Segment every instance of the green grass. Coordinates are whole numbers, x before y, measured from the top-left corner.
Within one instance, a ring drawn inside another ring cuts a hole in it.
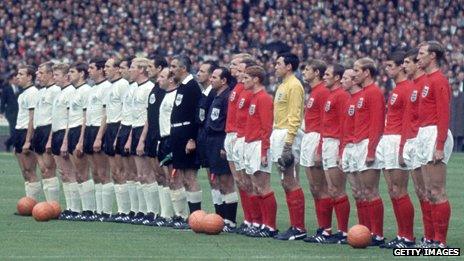
[[[260,258],[273,259],[327,259],[331,260],[350,259],[369,259],[392,258],[392,251],[375,248],[356,250],[348,246],[332,245],[315,245],[302,242],[282,242],[271,239],[254,239],[241,236],[223,233],[217,236],[198,235],[190,231],[175,231],[171,229],[108,223],[89,223],[54,221],[39,223],[28,217],[19,217],[14,215],[17,200],[24,195],[23,181],[15,158],[10,154],[0,153],[0,206],[1,210],[0,215],[0,260],[18,258],[27,259],[134,259],[256,259]],[[463,212],[464,206],[462,188],[464,181],[463,169],[464,154],[454,154],[449,165],[448,174],[448,193],[452,206],[452,215],[448,238],[448,242],[452,247],[464,247],[462,230],[464,226]],[[284,196],[279,181],[279,176],[274,173],[272,177],[272,183],[276,193],[278,204],[278,226],[282,231],[288,227],[288,216]],[[382,196],[385,203],[385,236],[390,239],[395,235],[396,226],[390,200],[386,192],[385,182],[382,177],[381,186]],[[311,233],[316,229],[313,205],[306,180],[303,176],[302,181],[306,198],[306,221]],[[203,208],[212,213],[211,199],[205,173],[201,171],[200,176],[204,199]],[[416,237],[421,238],[422,230],[420,208],[411,185],[410,190],[416,211],[415,226]],[[355,223],[355,207],[352,201],[350,225]]]

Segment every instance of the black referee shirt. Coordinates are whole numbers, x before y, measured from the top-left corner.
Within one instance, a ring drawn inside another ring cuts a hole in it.
[[[147,112],[148,129],[148,133],[157,139],[161,138],[160,137],[159,124],[159,112],[161,103],[166,93],[166,91],[160,88],[158,84],[157,82],[149,94]]]

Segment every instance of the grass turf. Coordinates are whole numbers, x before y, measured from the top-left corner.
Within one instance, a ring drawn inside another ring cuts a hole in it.
[[[20,258],[25,259],[130,259],[237,259],[328,259],[332,260],[347,259],[392,258],[392,250],[373,248],[357,250],[348,246],[309,244],[302,242],[283,242],[270,239],[256,239],[225,233],[215,236],[196,234],[191,231],[176,231],[172,229],[109,223],[93,223],[53,221],[38,223],[30,217],[20,217],[14,215],[17,200],[24,195],[23,181],[16,161],[13,155],[0,152],[0,206],[1,210],[0,215],[0,259]],[[448,242],[452,247],[464,247],[461,231],[464,226],[463,212],[464,206],[461,186],[464,182],[463,169],[464,154],[453,154],[448,169],[448,193],[452,207],[452,214],[448,237]],[[272,184],[275,190],[278,204],[278,228],[284,230],[288,228],[288,214],[283,193],[279,181],[279,176],[275,172],[272,176]],[[380,186],[385,206],[385,236],[389,239],[395,236],[396,226],[390,200],[387,194],[385,182],[382,177]],[[306,226],[313,234],[316,224],[313,203],[306,178],[301,177],[306,199]],[[419,205],[410,180],[410,192],[415,208],[415,235],[419,240],[422,235],[422,225]],[[213,211],[206,175],[203,171],[198,175],[203,189],[203,208],[209,212]],[[355,204],[351,200],[351,210],[350,225],[356,224]],[[333,214],[333,226],[336,227],[335,216]],[[240,209],[238,220],[242,220]]]

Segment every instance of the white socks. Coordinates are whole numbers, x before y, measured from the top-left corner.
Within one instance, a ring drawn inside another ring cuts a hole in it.
[[[129,184],[126,183],[122,184],[114,184],[114,187],[118,209],[118,213],[121,213],[128,214],[130,210],[131,204],[128,189],[128,185]]]
[[[60,196],[60,186],[58,177],[54,177],[46,179],[42,179],[43,190],[45,195],[46,201],[48,202],[52,201],[56,201],[59,202]]]
[[[78,185],[77,182],[67,183],[69,182],[63,182],[63,190],[65,198],[66,204],[66,209],[75,212],[81,212],[81,205]]]
[[[201,190],[199,191],[191,192],[187,192],[187,201],[191,203],[201,203],[202,201],[202,192]]]
[[[189,211],[187,203],[187,195],[186,191],[184,187],[181,188],[176,190],[170,190],[170,193],[175,214],[175,215],[180,216],[184,219],[188,217],[188,215]]]
[[[150,213],[159,214],[160,212],[159,192],[157,183],[155,182],[156,183],[144,184],[142,185],[143,189],[143,193],[145,197],[146,202],[147,212]]]
[[[163,206],[161,210],[162,211],[166,211],[165,212],[166,218],[170,218],[174,216],[174,212],[173,205],[171,197],[171,195],[169,187],[163,187],[164,201],[165,206],[164,210],[163,210]]]
[[[102,185],[102,212],[106,214],[112,214],[114,198],[114,184],[111,182]]]
[[[25,184],[25,188],[26,196],[34,199],[37,201],[39,201],[39,197],[41,190],[42,190],[40,181],[36,182],[27,182],[26,180]]]
[[[96,183],[98,184],[95,184],[95,188],[96,206],[96,211],[99,215],[102,211],[103,200],[102,197],[102,186],[104,186],[100,183]]]
[[[212,200],[214,205],[221,205],[223,202],[222,195],[220,191],[221,190],[216,189],[212,189],[211,192]]]
[[[137,193],[138,197],[138,212],[141,212],[145,214],[147,213],[147,209],[146,200],[143,191],[142,185],[140,182],[136,182]]]
[[[138,195],[137,191],[136,182],[134,181],[128,181],[126,182],[127,186],[130,200],[130,211],[137,213],[139,209]]]
[[[96,197],[94,180],[90,179],[80,184],[79,185],[79,193],[81,198],[82,204],[82,209],[85,211],[92,211],[92,212],[96,211],[96,202],[95,195]]]

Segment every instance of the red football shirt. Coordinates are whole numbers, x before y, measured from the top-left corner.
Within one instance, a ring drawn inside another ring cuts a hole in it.
[[[311,92],[306,104],[305,109],[305,133],[314,132],[321,133],[322,129],[322,117],[324,110],[325,103],[330,92],[325,86],[323,82],[321,82],[314,87]]]
[[[429,84],[423,87],[419,103],[419,121],[421,127],[436,125],[437,127],[437,141],[436,150],[443,150],[445,141],[446,141],[450,115],[450,106],[451,92],[448,80],[443,74],[440,69],[430,74],[428,74]]]
[[[407,125],[403,124],[408,117],[405,117],[407,104],[409,98],[409,94],[412,84],[409,80],[405,80],[396,84],[396,87],[392,91],[388,100],[387,106],[387,110],[386,119],[384,130],[384,134],[387,135],[391,134],[396,135],[400,135],[404,133],[407,129]]]
[[[343,127],[343,139],[341,147],[341,150],[343,150],[346,144],[350,143],[354,143],[355,139],[354,133],[355,109],[358,100],[362,93],[363,92],[359,91],[351,95],[346,106],[345,107],[345,117]]]
[[[246,121],[245,142],[249,143],[255,141],[261,141],[261,156],[265,156],[270,147],[270,137],[272,132],[273,126],[273,99],[264,89],[252,94],[248,111],[248,116]]]
[[[233,90],[232,91],[229,96],[228,107],[225,131],[228,133],[232,132],[236,132],[236,128],[235,124],[236,120],[236,112],[238,97],[244,88],[244,87],[243,83],[237,83]]]
[[[243,137],[245,136],[246,128],[246,123],[248,116],[248,111],[250,103],[251,98],[253,94],[252,92],[244,89],[240,94],[238,98],[236,110],[236,120],[235,125],[236,127],[237,137]]]

